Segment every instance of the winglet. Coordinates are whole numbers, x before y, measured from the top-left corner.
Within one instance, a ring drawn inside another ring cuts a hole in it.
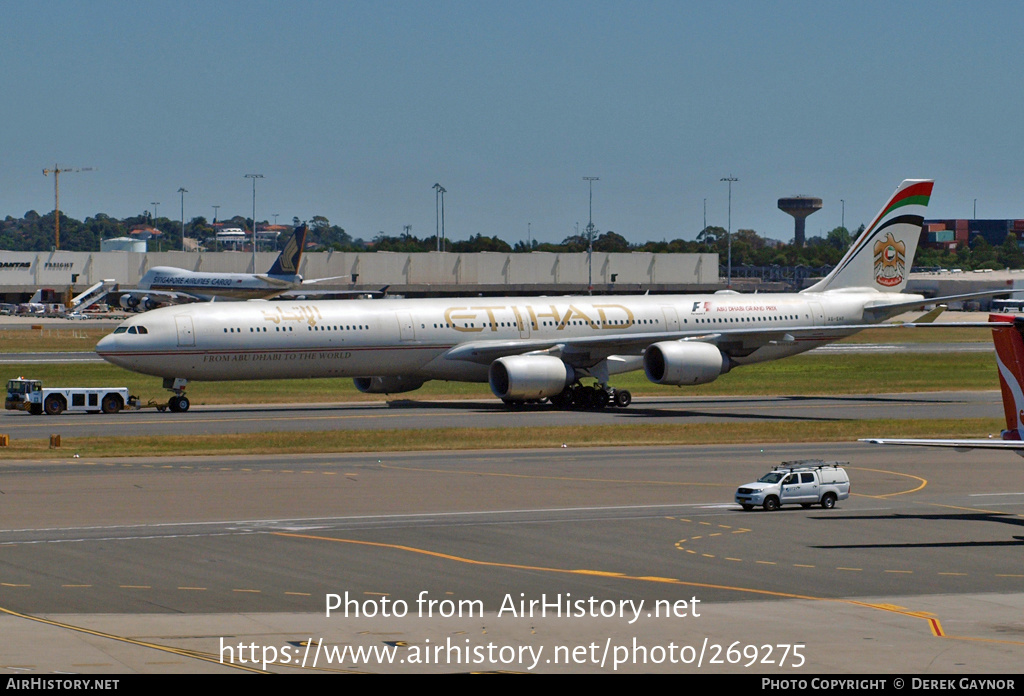
[[[937,318],[947,309],[947,305],[939,304],[933,309],[914,320],[913,323],[918,324],[934,323]]]
[[[903,181],[872,222],[856,240],[830,274],[803,292],[819,292],[849,287],[870,288],[881,292],[900,293],[906,285],[923,226],[924,212],[931,195],[934,181],[909,179]]]
[[[1005,327],[993,328],[993,341],[995,346],[1000,385],[1007,429],[1002,432],[1002,440],[1022,440],[1024,429],[1024,334],[1024,318],[1007,315],[997,315],[993,314],[989,316],[989,322],[1006,322]]]

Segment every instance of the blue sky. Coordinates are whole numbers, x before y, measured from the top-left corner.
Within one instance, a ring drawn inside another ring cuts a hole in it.
[[[793,220],[777,209],[777,198],[797,194],[821,197],[825,207],[806,222],[809,236],[840,225],[842,198],[848,228],[868,222],[902,178],[935,178],[930,217],[970,217],[976,198],[979,218],[1024,217],[1020,188],[1024,133],[1019,48],[1024,5],[1006,2],[445,2],[42,2],[5,4],[0,79],[5,99],[0,167],[0,216],[53,210],[53,178],[42,176],[43,167],[96,167],[61,177],[61,210],[79,219],[102,212],[123,218],[159,205],[160,216],[180,217],[179,187],[186,187],[185,216],[251,214],[252,190],[245,173],[261,173],[256,202],[258,219],[325,216],[357,237],[401,233],[405,224],[420,238],[435,232],[435,181],[445,186],[446,233],[455,240],[479,233],[515,242],[531,231],[540,241],[559,241],[587,223],[587,176],[594,176],[594,223],[599,230],[614,230],[630,240],[693,238],[702,227],[705,198],[708,224],[727,225],[727,188],[720,178],[733,175],[732,226],[789,241]]]

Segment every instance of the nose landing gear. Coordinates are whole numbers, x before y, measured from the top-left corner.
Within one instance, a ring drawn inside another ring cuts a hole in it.
[[[171,412],[180,413],[188,411],[191,403],[185,394],[185,389],[189,380],[182,378],[165,378],[163,381],[164,388],[172,391],[173,393],[168,402],[167,407]]]

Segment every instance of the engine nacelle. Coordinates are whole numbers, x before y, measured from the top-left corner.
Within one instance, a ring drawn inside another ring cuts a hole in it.
[[[119,304],[121,308],[133,310],[137,309],[140,303],[140,299],[134,295],[130,294],[122,294],[119,299]]]
[[[400,376],[374,377],[358,377],[353,379],[355,387],[361,392],[375,394],[392,394],[413,391],[421,387],[426,380],[414,377]]]
[[[163,305],[163,303],[153,298],[147,297],[143,298],[141,303],[144,310],[149,311],[157,308]]]
[[[652,383],[672,385],[694,385],[710,383],[729,370],[730,366],[729,359],[715,346],[707,343],[667,341],[651,345],[644,351],[643,360],[644,369],[647,377]]]
[[[536,355],[534,356],[512,356],[500,358],[492,363],[489,369],[489,383],[493,393],[501,399],[517,401],[554,396],[562,392],[566,386],[575,381],[575,374],[573,369],[559,358],[551,356]]]

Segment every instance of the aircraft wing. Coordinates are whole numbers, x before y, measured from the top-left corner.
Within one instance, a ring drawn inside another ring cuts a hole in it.
[[[131,309],[142,307],[142,309],[153,309],[157,305],[167,305],[193,303],[203,301],[202,297],[179,291],[148,290],[140,289],[130,289],[120,292],[118,303],[122,308]]]
[[[744,355],[766,345],[779,344],[783,345],[806,341],[833,341],[842,337],[842,332],[867,328],[900,329],[947,327],[991,328],[1006,325],[999,322],[936,323],[923,323],[818,326],[718,328],[712,331],[698,330],[628,334],[623,333],[588,337],[499,340],[480,340],[460,344],[447,352],[444,357],[451,360],[462,360],[486,365],[501,357],[542,352],[557,355],[574,367],[588,367],[612,355],[640,355],[651,344],[672,341],[712,343],[729,355]]]
[[[876,321],[927,305],[945,303],[1012,293],[1013,288],[1002,288],[956,295],[931,298],[922,301],[916,300],[897,303],[882,303],[875,305],[869,305],[864,308],[864,318],[870,321]]]
[[[867,438],[858,440],[871,444],[938,447],[951,448],[964,451],[974,449],[988,449],[1024,452],[1024,441],[1018,440],[1004,440],[996,438],[988,439],[966,439],[962,440],[948,439],[925,439]]]
[[[329,277],[325,277],[312,279],[303,280],[300,284],[304,286],[307,285],[311,285],[333,280],[346,279],[351,279],[352,275],[348,274],[346,275]]]
[[[365,297],[369,296],[374,298],[386,296],[389,285],[386,285],[378,290],[333,290],[329,289],[315,290],[311,290],[295,289],[284,292],[275,296],[275,299],[294,299],[316,297],[323,297],[327,298],[341,296]],[[302,286],[314,284],[322,280],[329,280],[329,278],[322,278],[309,281],[303,281]]]
[[[578,367],[591,365],[611,355],[640,354],[648,346],[659,341],[711,339],[713,334],[691,331],[687,332],[628,334],[563,339],[555,338],[504,340],[483,340],[460,344],[445,354],[446,359],[468,361],[486,365],[501,357],[541,352],[557,353],[570,364]]]

